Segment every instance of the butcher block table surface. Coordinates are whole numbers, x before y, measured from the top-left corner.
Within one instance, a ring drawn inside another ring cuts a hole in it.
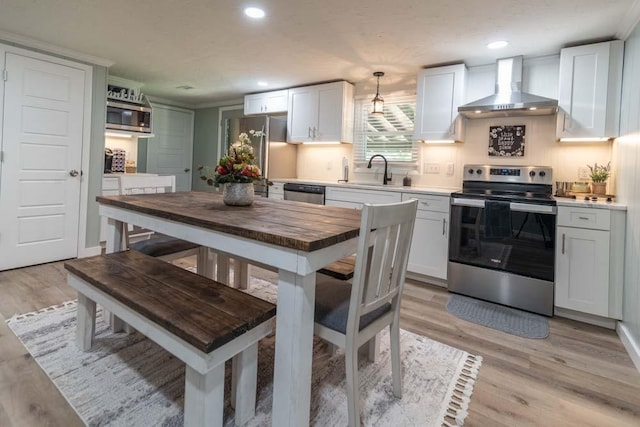
[[[151,215],[170,220],[231,234],[280,246],[309,252],[324,248],[358,236],[360,222],[360,211],[337,207],[314,205],[256,197],[252,205],[247,207],[228,206],[224,204],[220,193],[200,192],[179,192],[174,193],[96,197],[99,203]]]
[[[179,192],[173,193],[97,197],[100,214],[108,219],[107,232],[107,252],[113,252],[121,248],[123,223],[132,224],[195,243],[234,256],[245,258],[278,270],[278,284],[272,425],[297,427],[309,425],[313,331],[313,317],[315,297],[316,272],[326,266],[356,252],[361,215],[359,210],[256,197],[252,205],[245,207],[225,206],[220,193],[208,192]],[[207,276],[211,270],[204,269]]]

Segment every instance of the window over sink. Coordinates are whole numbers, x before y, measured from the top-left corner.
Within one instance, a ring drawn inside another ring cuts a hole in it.
[[[370,157],[375,154],[382,154],[389,162],[416,163],[418,158],[418,143],[413,138],[416,103],[416,95],[385,95],[384,115],[370,115],[371,105],[370,98],[356,99],[355,114],[354,145],[354,162],[367,162]]]

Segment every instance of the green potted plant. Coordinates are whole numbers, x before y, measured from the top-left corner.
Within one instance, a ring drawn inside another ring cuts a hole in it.
[[[599,165],[595,162],[593,166],[587,165],[590,170],[590,177],[592,181],[592,193],[598,195],[606,195],[606,181],[610,175],[610,162],[606,165]]]

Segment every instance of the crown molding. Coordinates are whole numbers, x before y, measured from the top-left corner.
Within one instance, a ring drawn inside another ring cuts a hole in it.
[[[0,40],[11,43],[14,43],[23,47],[34,49],[72,59],[87,63],[105,67],[109,67],[113,65],[113,61],[76,51],[53,44],[28,37],[0,30]]]
[[[635,0],[623,18],[619,25],[619,28],[615,35],[619,40],[625,40],[629,37],[632,32],[636,27],[640,21],[640,0]]]
[[[218,107],[234,106],[239,105],[244,106],[244,98],[237,98],[233,99],[220,101],[207,102],[194,105],[194,108],[199,109]]]

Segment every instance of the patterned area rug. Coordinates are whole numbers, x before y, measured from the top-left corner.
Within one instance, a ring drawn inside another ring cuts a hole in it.
[[[543,316],[500,305],[456,294],[452,294],[446,306],[448,312],[462,319],[484,326],[499,330],[514,335],[526,338],[537,339],[543,339],[549,336],[549,330],[548,319]]]
[[[88,426],[181,426],[183,421],[184,364],[140,334],[110,334],[98,308],[95,345],[85,354],[75,346],[76,303],[73,301],[37,312],[14,316],[6,322]],[[463,425],[474,384],[483,358],[403,330],[401,336],[403,380],[403,399],[396,399],[392,393],[388,334],[382,336],[380,362],[374,363],[362,360],[360,364],[361,415],[364,424],[374,426],[424,426]],[[312,386],[311,426],[347,425],[344,360],[342,351],[330,357],[322,340],[315,339]],[[255,418],[248,424],[252,426],[270,426],[274,348],[274,336],[261,340],[259,351],[258,403]],[[275,302],[277,287],[269,282],[252,277],[250,293]],[[227,362],[225,416],[225,426],[234,426],[233,413],[228,401],[230,386],[230,363]]]

